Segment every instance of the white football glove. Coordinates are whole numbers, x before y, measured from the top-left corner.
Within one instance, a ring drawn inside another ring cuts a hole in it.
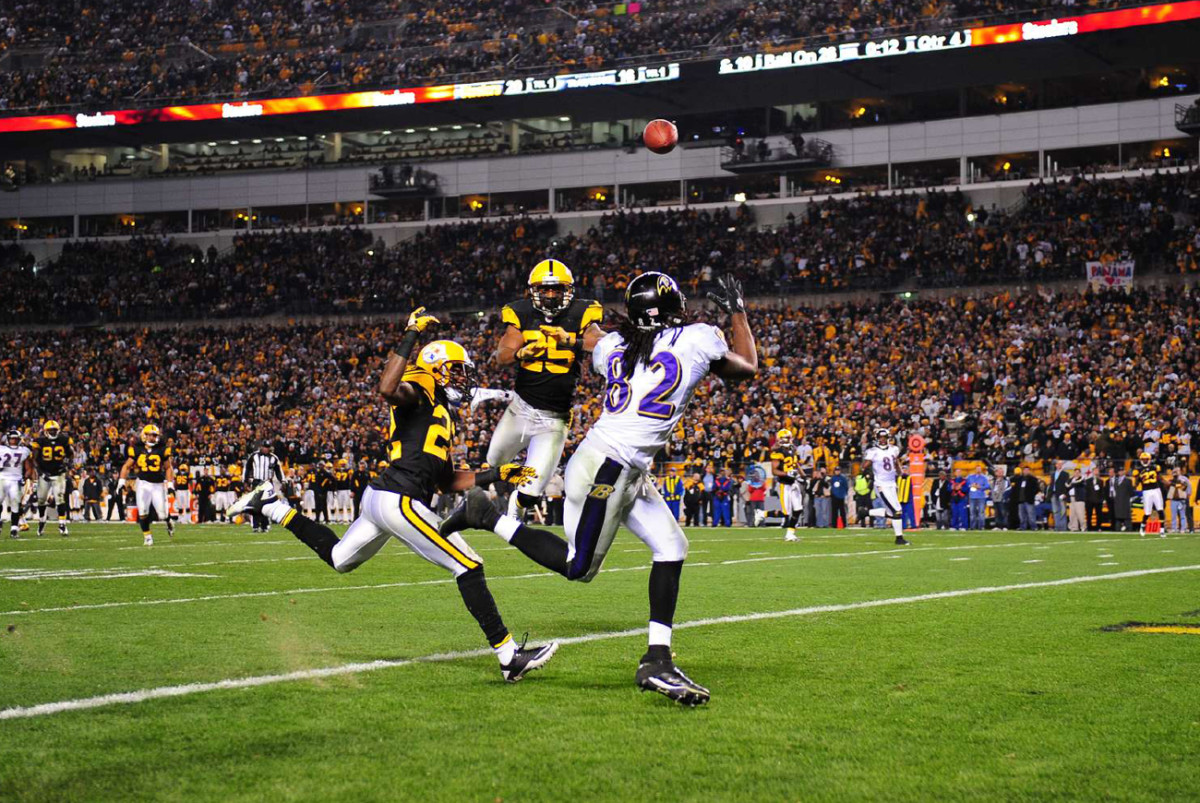
[[[510,390],[505,390],[477,388],[472,392],[469,408],[472,415],[474,414],[479,406],[484,403],[497,400],[502,401],[507,404],[514,397],[514,392]]]

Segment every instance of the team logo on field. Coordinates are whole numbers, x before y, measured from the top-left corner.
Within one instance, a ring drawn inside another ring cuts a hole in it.
[[[613,485],[603,484],[594,484],[588,496],[591,498],[603,500],[608,498],[615,490]]]

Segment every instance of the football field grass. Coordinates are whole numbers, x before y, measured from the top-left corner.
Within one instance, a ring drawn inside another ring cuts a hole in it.
[[[66,540],[54,535],[0,543],[0,801],[707,800],[1200,800],[1200,634],[1200,567],[1200,537],[1008,532],[911,534],[913,546],[896,548],[883,531],[806,531],[800,544],[784,544],[777,529],[689,530],[692,551],[683,575],[674,646],[678,665],[714,694],[708,708],[689,710],[635,689],[633,675],[644,648],[649,551],[626,531],[619,534],[602,573],[587,586],[542,571],[493,535],[467,535],[486,562],[490,585],[511,631],[564,642],[553,662],[517,685],[506,685],[450,578],[394,542],[353,574],[337,575],[280,527],[263,536],[235,526],[181,527],[173,542],[156,526],[156,546],[144,549],[133,525],[77,525]],[[1171,634],[1105,630],[1129,621],[1180,624]]]

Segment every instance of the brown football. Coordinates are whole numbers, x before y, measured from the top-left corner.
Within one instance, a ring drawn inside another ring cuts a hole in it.
[[[673,150],[678,141],[678,130],[673,122],[663,119],[655,119],[648,123],[643,133],[643,140],[647,148],[658,154],[665,154]]]

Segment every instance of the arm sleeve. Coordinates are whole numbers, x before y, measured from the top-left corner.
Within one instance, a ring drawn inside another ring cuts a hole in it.
[[[283,482],[284,478],[282,473],[280,461],[274,457],[272,465],[273,472],[276,478],[281,482]]]

